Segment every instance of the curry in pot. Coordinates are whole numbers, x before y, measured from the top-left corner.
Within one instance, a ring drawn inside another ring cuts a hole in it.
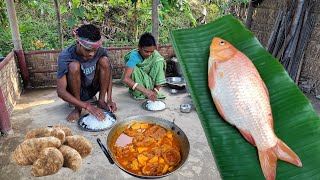
[[[177,140],[173,135],[171,131],[167,130],[161,126],[147,123],[133,123],[122,132],[117,138],[115,142],[112,147],[114,155],[117,161],[122,167],[128,171],[138,175],[153,176],[160,176],[170,172],[174,171],[179,164],[181,160],[181,153],[179,144]]]

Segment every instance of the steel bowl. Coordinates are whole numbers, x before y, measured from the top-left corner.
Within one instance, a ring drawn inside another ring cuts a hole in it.
[[[181,104],[180,107],[180,111],[184,113],[188,113],[191,112],[191,108],[192,108],[190,104]]]
[[[173,94],[179,93],[178,92],[178,90],[176,89],[170,89],[170,93]]]

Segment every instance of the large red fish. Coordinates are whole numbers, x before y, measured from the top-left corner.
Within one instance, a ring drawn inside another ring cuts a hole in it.
[[[269,180],[275,179],[276,175],[276,163],[278,158],[300,167],[303,166],[298,156],[284,143],[275,135],[273,127],[273,119],[268,92],[267,88],[254,65],[246,56],[226,41],[220,38],[214,37],[210,49],[210,55],[208,63],[208,83],[214,103],[223,119],[232,125],[236,126],[245,139],[257,147],[259,156],[260,164],[265,178]]]

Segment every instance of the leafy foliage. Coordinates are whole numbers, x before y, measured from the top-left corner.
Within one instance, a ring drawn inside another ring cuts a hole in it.
[[[85,1],[81,0],[59,0],[59,6],[62,22],[62,28],[64,40],[64,46],[68,46],[74,43],[72,29],[86,23],[92,23],[98,26],[105,38],[104,46],[117,46],[136,45],[139,36],[143,33],[152,31],[151,4],[152,0],[110,0],[106,1],[90,0]],[[55,49],[59,48],[58,32],[56,14],[54,4],[52,0],[19,0],[15,4],[18,19],[23,49],[26,51],[36,50]],[[159,0],[159,43],[162,45],[170,44],[169,35],[169,31],[173,29],[187,28],[194,26],[195,18],[200,16],[202,7],[207,7],[207,23],[221,16],[219,10],[215,4],[202,3],[198,1],[176,0]],[[4,55],[13,49],[13,45],[10,34],[10,29],[6,13],[4,1],[0,1],[0,8],[5,10],[0,12],[0,54]]]
[[[0,22],[1,26],[0,31],[0,57],[6,56],[7,53],[10,52],[13,47],[13,44],[11,38],[11,32],[9,26],[8,26],[9,24],[6,12],[6,5],[4,1],[0,1]]]
[[[23,48],[27,51],[34,50],[40,50],[45,49],[47,50],[52,49],[56,49],[59,45],[58,46],[59,41],[58,38],[56,22],[55,16],[50,15],[50,11],[46,12],[42,15],[37,13],[39,11],[31,11],[29,16],[21,13],[17,13],[19,21],[19,29],[21,36],[22,44]],[[17,6],[17,12],[28,12],[28,7],[24,6]],[[33,18],[38,17],[40,18]]]
[[[1,28],[0,31],[0,43],[1,41],[0,50],[0,57],[4,57],[5,56],[13,49],[13,45],[11,37],[11,32],[9,31],[4,30],[6,29]]]
[[[7,16],[5,12],[6,12],[6,5],[4,1],[0,1],[0,23],[3,25],[7,25],[8,23]]]

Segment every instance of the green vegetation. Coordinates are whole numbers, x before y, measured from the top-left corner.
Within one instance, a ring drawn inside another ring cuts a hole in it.
[[[105,38],[104,47],[114,47],[136,45],[138,37],[144,32],[152,32],[152,26],[151,14],[152,8],[152,1],[130,0],[132,1],[122,0],[96,1],[91,0],[59,0],[59,6],[63,38],[63,46],[65,47],[75,43],[72,32],[73,28],[85,23],[92,23],[100,27],[101,31]],[[21,0],[15,2],[15,7],[18,20],[23,49],[26,51],[59,49],[58,21],[53,0]],[[221,3],[225,3],[229,1],[221,1],[219,5],[212,1],[206,1],[184,0],[180,1],[174,0],[160,0],[159,11],[159,45],[170,45],[169,33],[171,30],[187,28],[195,26],[195,19],[201,16],[202,9],[205,7],[207,11],[206,22],[212,21],[220,17],[224,12]],[[5,2],[0,1],[0,27],[0,56],[4,56],[10,52],[13,48],[10,27],[8,20]]]

